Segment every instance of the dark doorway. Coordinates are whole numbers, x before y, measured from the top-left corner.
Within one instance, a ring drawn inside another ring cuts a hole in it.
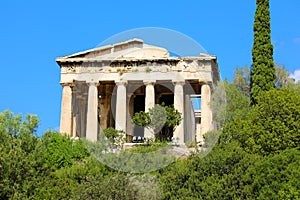
[[[134,102],[134,113],[140,112],[141,111],[145,111],[145,95],[137,95],[136,97],[135,95]],[[139,136],[144,137],[144,127],[141,127],[137,125],[134,125],[134,136]]]
[[[166,107],[167,106],[174,104],[174,95],[172,94],[164,94],[166,95],[161,95],[161,97],[159,99],[159,104],[162,105],[160,104],[164,103]]]

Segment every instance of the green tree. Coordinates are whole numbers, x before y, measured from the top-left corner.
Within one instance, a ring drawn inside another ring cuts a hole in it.
[[[250,96],[250,68],[247,66],[246,66],[239,68],[239,67],[235,69],[234,73],[233,84],[238,86],[238,87],[243,94],[248,97]]]
[[[250,68],[251,67],[245,66],[241,68],[237,67],[234,72],[233,84],[237,85],[243,94],[249,97],[250,97]],[[276,65],[275,63],[275,72],[276,74],[275,85],[277,88],[288,87],[295,84],[295,81],[290,76],[290,72],[285,69],[284,66],[285,65]]]
[[[161,105],[157,104],[152,108],[150,108],[148,112],[141,111],[135,114],[132,119],[132,123],[139,126],[148,128],[153,129],[154,132],[156,136],[161,138],[161,134],[162,134],[166,137],[164,138],[170,140],[172,136],[171,134],[172,134],[175,129],[180,123],[182,119],[181,115],[183,115],[176,109],[175,109],[173,105],[167,106],[166,107],[164,103]],[[169,130],[171,130],[172,133],[167,132],[165,133],[161,133],[161,131],[164,126]]]
[[[252,65],[250,87],[250,91],[251,105],[257,104],[257,98],[260,92],[269,90],[275,87],[275,83],[274,82],[276,77],[274,64],[273,57],[273,46],[271,43],[271,35],[270,37],[271,32],[269,0],[256,0],[256,8],[254,26],[254,42],[252,50],[252,61],[253,61]]]
[[[153,129],[155,135],[159,134],[163,127],[167,122],[167,115],[165,107],[158,104],[155,104],[154,107],[149,109],[150,123],[148,126],[148,128]]]
[[[231,120],[236,116],[241,114],[245,114],[248,112],[249,108],[250,101],[248,97],[244,95],[243,95],[242,91],[234,84],[229,83],[226,79],[225,81],[221,81],[219,82],[214,90],[212,97],[211,107],[213,111],[214,120],[216,123],[218,128],[220,128]]]
[[[39,121],[36,115],[27,115],[24,120],[21,115],[15,115],[7,110],[0,114],[0,199],[23,199],[28,197],[33,194],[34,190],[37,186],[34,184],[42,172],[40,163],[36,160],[35,153],[36,147],[39,143],[38,138],[34,135]]]
[[[275,69],[276,71],[276,75],[275,84],[277,88],[288,87],[289,84],[294,83],[294,81],[291,77],[290,79],[290,72],[286,70],[285,69],[283,65],[276,65]]]
[[[246,199],[247,192],[243,191],[244,182],[242,178],[245,171],[261,157],[247,153],[234,141],[223,146],[217,145],[206,157],[202,158],[201,152],[193,154],[186,159],[179,160],[161,171],[161,185],[163,192],[163,198],[166,199],[239,199]]]
[[[220,142],[227,143],[233,140],[239,141],[242,147],[247,151],[251,153],[256,153],[264,155],[277,153],[286,149],[294,148],[300,145],[300,96],[294,91],[285,88],[279,89],[281,90],[275,89],[261,93],[257,98],[257,105],[253,106],[250,112],[245,116],[239,116],[234,119],[224,127]]]
[[[296,82],[298,83],[292,82],[288,83],[287,88],[290,88],[288,89],[295,91],[299,96],[300,94],[300,81]]]
[[[146,127],[149,126],[150,122],[151,124],[151,119],[149,114],[148,112],[140,111],[141,112],[136,112],[132,118],[132,122],[134,126],[135,125],[142,127]]]
[[[300,151],[298,147],[293,149],[289,149],[282,151],[277,154],[270,156],[264,158],[257,162],[242,173],[243,184],[245,184],[244,191],[248,191],[248,199],[300,199],[300,172],[299,168],[300,164]]]
[[[58,132],[47,131],[42,137],[41,139],[41,143],[39,147],[38,146],[39,150],[43,152],[43,156],[44,162],[51,166],[55,168],[60,168],[73,165],[75,161],[80,160],[84,158],[89,155],[88,151],[87,150],[83,144],[81,140],[76,141],[66,136],[62,135]]]

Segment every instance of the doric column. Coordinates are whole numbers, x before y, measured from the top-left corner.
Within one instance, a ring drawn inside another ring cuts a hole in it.
[[[201,86],[201,134],[199,140],[197,137],[197,141],[201,140],[203,140],[203,135],[207,132],[211,130],[212,126],[212,112],[210,106],[211,94],[211,90],[210,85],[206,84],[205,84]]]
[[[151,107],[152,109],[155,105],[155,92],[154,87],[155,81],[144,81],[145,87],[146,85],[145,92],[145,112],[148,112]],[[154,133],[153,130],[145,128],[144,131],[144,137],[147,138],[152,138],[154,137]]]
[[[90,82],[86,84],[90,85],[89,86],[88,95],[88,100],[87,117],[86,136],[87,139],[91,141],[97,141],[98,131],[98,91],[97,87],[99,83],[95,82]]]
[[[134,131],[132,122],[132,118],[131,114],[135,113],[134,112],[134,102],[133,100],[135,95],[131,94],[128,94],[127,97],[127,107],[128,105],[127,110],[127,129],[126,134],[129,135],[133,136],[134,133],[132,132]]]
[[[77,116],[73,116],[72,119],[73,120],[72,125],[72,137],[74,137],[74,139],[77,135],[77,127],[76,120],[77,122],[76,117]]]
[[[116,108],[115,125],[115,129],[117,130],[121,130],[126,131],[126,121],[127,107],[127,103],[126,98],[127,100],[126,90],[126,86],[127,82],[125,81],[118,81],[120,82],[116,82],[117,87],[117,91]]]
[[[66,135],[71,136],[72,132],[72,93],[73,83],[61,83],[62,87],[63,87],[62,94],[61,114],[60,125],[60,132],[63,133],[68,134]]]
[[[184,96],[183,85],[186,83],[183,81],[173,81],[174,87],[174,108],[178,110],[182,115],[182,119],[181,123],[177,126],[173,134],[173,137],[177,140],[179,144],[184,144]]]

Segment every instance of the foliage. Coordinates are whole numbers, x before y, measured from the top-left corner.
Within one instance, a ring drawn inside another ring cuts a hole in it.
[[[136,112],[132,118],[132,123],[135,125],[137,125],[141,127],[148,127],[149,123],[150,125],[151,119],[149,115],[149,113],[142,111],[139,112]]]
[[[169,144],[166,142],[154,142],[150,143],[150,144],[146,146],[142,145],[135,146],[129,151],[139,153],[144,153],[153,152],[158,150],[167,146]]]
[[[247,190],[249,195],[248,198],[255,199],[300,199],[300,173],[299,169],[300,163],[300,149],[288,149],[290,150],[285,150],[273,156],[271,156],[261,160],[254,165],[250,166],[243,177],[244,181],[247,185],[245,186],[245,190]]]
[[[280,65],[275,67],[276,75],[275,84],[277,88],[281,88],[285,87],[284,88],[288,87],[288,85],[294,83],[294,81],[291,77],[290,79],[290,72],[286,70],[285,70],[283,65]]]
[[[115,142],[115,138],[118,137],[119,133],[118,130],[115,129],[111,127],[105,129],[99,134],[103,134],[111,143],[114,143]]]
[[[149,149],[143,150],[139,149],[133,150],[135,151],[122,150],[117,153],[102,153],[98,155],[93,155],[98,159],[103,163],[104,163],[111,169],[131,173],[140,173],[151,172],[163,167],[175,161],[175,158],[171,155],[167,154],[169,148],[163,148],[153,151],[154,149]]]
[[[181,117],[181,113],[176,109],[175,109],[173,105],[167,106],[163,103],[160,105],[156,104],[154,107],[149,109],[149,112],[140,111],[140,112],[135,113],[132,119],[133,124],[143,127],[145,127],[153,130],[156,136],[159,136],[160,132],[164,126],[168,129],[172,129],[172,133],[175,129],[180,123],[182,119]],[[168,137],[169,141],[171,138],[169,133],[163,133]]]
[[[165,106],[162,104],[164,107],[166,111],[166,126],[172,129],[173,132],[178,125],[179,125],[182,120],[182,115],[178,110],[174,108],[174,105],[166,106]]]
[[[250,96],[250,68],[247,66],[246,66],[239,68],[239,67],[235,69],[234,73],[233,84],[238,86],[238,87],[243,94],[248,97]]]
[[[160,174],[161,185],[163,192],[163,199],[295,199],[299,198],[299,157],[300,153],[299,149],[293,149],[282,151],[281,153],[267,157],[262,157],[258,155],[245,152],[236,142],[231,142],[226,144],[216,146],[209,155],[203,158],[197,153],[184,160],[180,160],[161,171]]]
[[[38,148],[42,151],[44,152],[43,157],[43,158],[48,165],[56,168],[60,168],[68,166],[71,166],[76,161],[82,159],[87,156],[88,156],[88,151],[80,140],[78,141],[73,140],[70,138],[62,135],[58,132],[55,132],[47,131],[43,136],[41,139],[41,144]]]
[[[249,109],[246,103],[241,103],[241,95],[246,98],[235,85],[226,83],[224,87],[230,90],[227,104],[233,104],[225,108],[232,112],[224,128],[217,131],[208,132],[205,136],[206,144],[210,147],[214,146],[209,154],[200,150],[186,158],[176,159],[170,155],[167,143],[152,143],[148,146],[141,146],[128,150],[123,150],[118,153],[110,153],[106,150],[110,147],[101,133],[99,142],[90,142],[83,139],[75,141],[56,132],[47,131],[40,139],[34,135],[39,119],[33,115],[27,116],[23,121],[22,116],[6,111],[0,114],[0,199],[300,199],[300,173],[299,169],[300,161],[299,139],[300,135],[300,97],[295,90],[283,89],[276,89],[261,93],[257,98],[257,104]],[[221,133],[220,140],[214,145],[218,138]]]
[[[275,72],[273,57],[273,46],[271,43],[271,38],[270,34],[271,30],[270,19],[269,0],[256,0],[256,8],[254,26],[254,42],[252,50],[252,61],[253,59],[251,74],[250,89],[251,105],[257,104],[257,98],[260,92],[269,90],[275,87],[275,83],[274,82],[276,77]]]
[[[223,147],[218,146],[212,150],[212,152],[202,159],[199,153],[194,154],[187,159],[178,161],[161,171],[161,184],[163,191],[163,198],[166,199],[234,199],[238,197],[242,198],[248,194],[243,191],[242,184],[243,183],[241,177],[246,169],[254,163],[260,158],[255,155],[251,155],[247,153],[235,143],[231,143]]]
[[[125,137],[124,136],[124,132],[121,130],[117,130],[111,127],[104,129],[100,134],[101,136],[101,134],[105,136],[109,141],[112,145],[113,144],[121,142],[121,138]]]
[[[212,98],[211,107],[213,111],[214,120],[217,124],[217,128],[221,128],[222,126],[234,118],[235,116],[246,113],[249,109],[249,102],[250,104],[249,98],[242,94],[242,93],[236,85],[232,84],[231,84],[227,81],[219,81],[213,93]]]
[[[300,81],[296,82],[298,83],[293,82],[289,82],[287,86],[287,88],[294,91],[299,95],[300,95]]]
[[[162,129],[165,124],[167,125],[167,115],[165,107],[158,104],[157,103],[154,107],[149,109],[150,123],[147,127],[148,128],[153,129],[154,133],[157,134]]]
[[[80,192],[78,194],[75,198],[78,199],[124,199],[124,200],[133,198],[133,191],[128,187],[129,185],[129,181],[125,174],[118,174],[107,177],[103,177],[102,174],[97,174],[99,175],[91,176],[87,177],[85,181],[81,184],[79,188],[78,188]]]
[[[139,175],[131,175],[129,179],[130,179],[130,186],[128,187],[132,188],[135,194],[135,199],[142,199],[153,200],[157,200],[162,198],[162,193],[160,188],[159,181],[155,176],[148,174],[143,174]]]
[[[215,130],[211,130],[213,131],[210,131],[206,133],[203,135],[204,141],[204,147],[207,148],[212,148],[218,141],[220,134],[221,136],[221,131]]]
[[[237,117],[225,126],[221,141],[226,142],[233,140],[237,140],[248,152],[254,152],[265,155],[276,153],[286,149],[297,147],[300,143],[300,96],[293,91],[284,88],[279,90],[275,89],[260,94],[257,98],[258,104],[252,108],[246,117]]]
[[[134,199],[161,199],[161,194],[158,182],[157,182],[156,178],[148,174],[138,175],[127,174],[118,172],[113,175],[104,177],[100,174],[93,176],[89,176],[86,181],[85,180],[78,189],[81,191],[77,196],[76,194],[75,199],[120,199],[124,200],[129,199],[127,200]]]
[[[238,87],[242,93],[248,97],[250,96],[250,89],[249,91],[250,85],[250,67],[246,66],[245,66],[241,68],[236,68],[234,72],[233,84],[238,86]],[[275,86],[278,88],[285,88],[296,89],[297,84],[295,82],[290,76],[290,72],[285,69],[283,65],[275,65],[275,75],[276,73]]]
[[[7,110],[0,114],[0,199],[20,199],[32,195],[35,185],[31,184],[30,182],[38,177],[39,171],[35,169],[42,167],[35,158],[35,148],[39,141],[33,134],[35,133],[39,120],[35,115],[27,115],[25,120],[23,120],[21,115],[16,115]]]

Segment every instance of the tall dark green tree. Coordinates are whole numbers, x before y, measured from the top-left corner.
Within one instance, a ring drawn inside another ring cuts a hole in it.
[[[251,105],[255,105],[257,102],[257,97],[261,91],[267,91],[275,87],[275,82],[276,77],[274,64],[273,57],[273,46],[271,43],[271,39],[270,32],[271,34],[270,21],[270,17],[269,0],[256,0],[256,8],[254,26],[254,42],[252,50],[252,61],[253,59],[251,74],[250,89]]]

